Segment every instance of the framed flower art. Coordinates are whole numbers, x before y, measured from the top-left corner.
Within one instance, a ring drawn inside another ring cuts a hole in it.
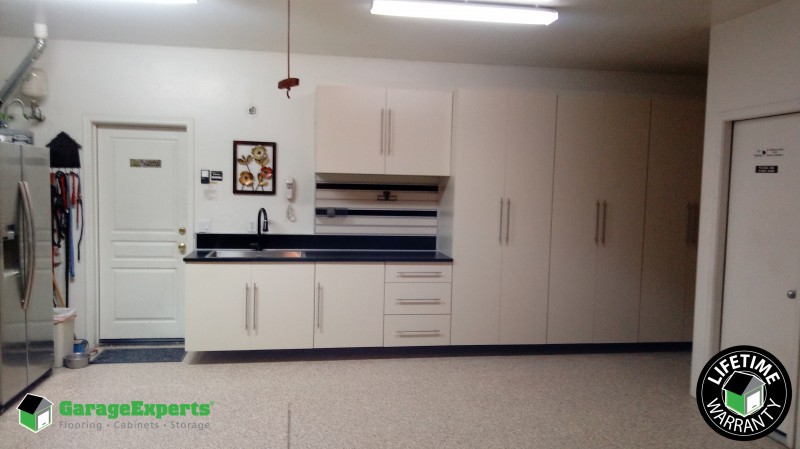
[[[234,172],[233,183],[233,194],[256,194],[275,195],[276,161],[276,142],[239,141],[233,141]]]

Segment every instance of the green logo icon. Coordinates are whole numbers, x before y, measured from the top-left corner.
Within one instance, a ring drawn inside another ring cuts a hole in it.
[[[725,400],[725,405],[728,409],[741,416],[746,417],[760,410],[764,404],[765,392],[765,383],[756,376],[746,372],[740,371],[736,371],[727,380],[722,388]]]
[[[19,412],[19,424],[33,432],[37,433],[52,424],[52,403],[44,397],[27,394],[17,408]]]

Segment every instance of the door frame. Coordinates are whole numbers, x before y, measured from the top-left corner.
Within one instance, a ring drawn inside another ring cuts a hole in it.
[[[125,126],[147,128],[157,128],[161,127],[182,129],[186,134],[188,174],[185,187],[187,191],[187,253],[194,250],[194,217],[195,195],[194,186],[195,144],[194,118],[122,116],[112,115],[85,115],[83,119],[83,140],[85,144],[82,171],[82,192],[84,200],[84,211],[91,224],[85,228],[86,259],[85,308],[86,338],[91,346],[97,345],[99,341],[100,323],[100,308],[99,217],[97,213],[99,201],[98,168],[97,164],[99,147],[98,136],[98,129],[107,126]]]
[[[695,300],[695,313],[690,381],[690,394],[694,397],[699,373],[708,360],[720,351],[725,267],[727,243],[728,216],[732,154],[733,122],[789,114],[800,113],[800,102],[796,100],[720,112],[712,115],[707,110],[705,127],[702,183]],[[795,446],[800,448],[800,413],[796,413]],[[708,171],[716,174],[711,181],[707,181]],[[796,390],[795,399],[800,392]]]

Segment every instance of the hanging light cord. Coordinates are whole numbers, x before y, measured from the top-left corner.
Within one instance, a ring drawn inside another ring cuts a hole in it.
[[[291,0],[287,0],[287,78],[291,78],[290,73],[291,73],[290,68],[290,46],[291,30],[290,32],[291,24]],[[287,93],[288,96],[288,90]]]

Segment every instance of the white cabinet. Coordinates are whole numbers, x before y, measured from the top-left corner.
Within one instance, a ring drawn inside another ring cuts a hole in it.
[[[452,264],[430,263],[425,264],[409,263],[387,263],[385,273],[385,291],[384,346],[438,346],[450,344],[451,296]]]
[[[559,95],[558,106],[554,183],[547,343],[583,343],[634,342],[638,339],[646,176],[649,132],[650,99],[636,97],[588,94]]]
[[[380,174],[446,176],[450,175],[450,157],[452,118],[452,93],[443,91],[398,90],[375,88],[328,86],[319,86],[317,90],[316,107],[316,173]]]
[[[355,347],[370,347],[383,346],[384,269],[384,263],[316,263],[316,297],[314,315],[314,348]]]
[[[457,91],[454,103],[453,174],[445,188],[444,198],[452,198],[452,218],[453,292],[451,342],[456,345],[489,344],[533,344],[545,342],[547,327],[547,302],[553,156],[555,134],[556,94],[534,92]]]
[[[645,222],[642,279],[642,292],[639,331],[639,340],[643,342],[668,342],[691,341],[692,337],[697,231],[704,128],[704,104],[699,101],[655,99],[652,104],[648,181]]]
[[[301,263],[281,264],[277,263],[241,264],[186,264],[186,350],[191,351],[308,348],[313,347],[314,265]]]

